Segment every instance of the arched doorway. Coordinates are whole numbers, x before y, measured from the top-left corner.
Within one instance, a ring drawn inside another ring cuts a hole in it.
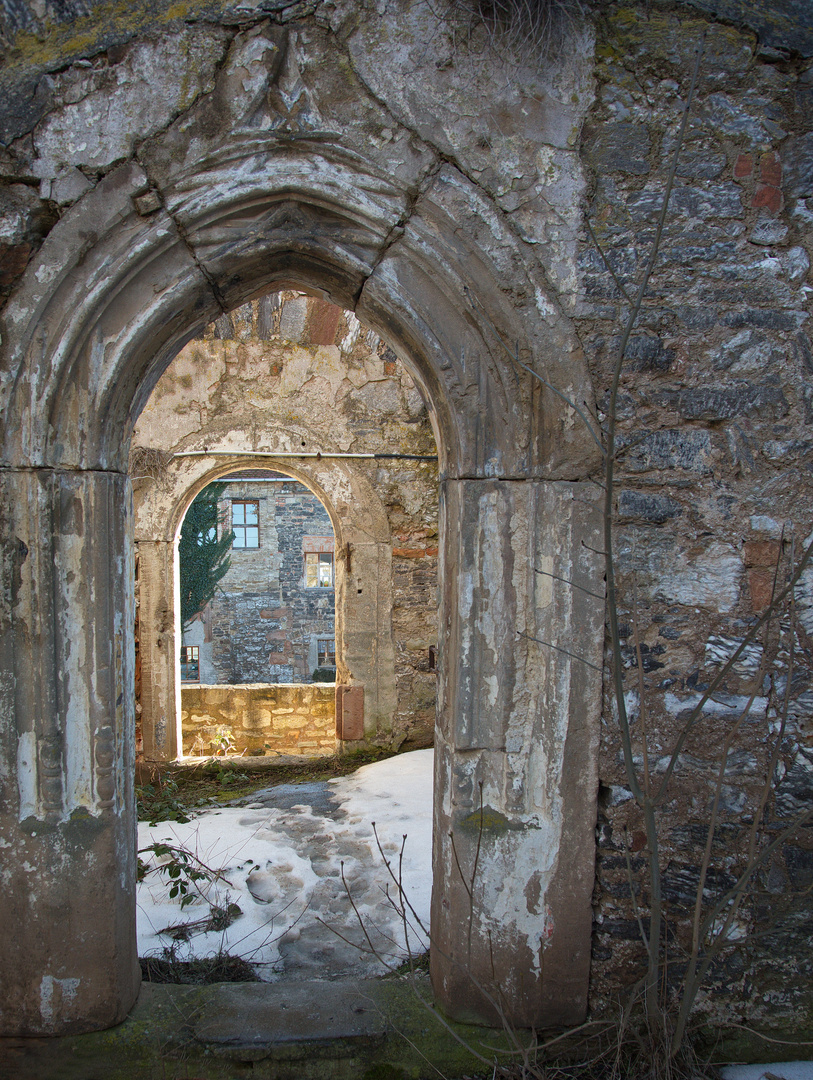
[[[127,1013],[138,989],[134,930],[132,626],[127,450],[133,423],[169,357],[209,319],[282,281],[320,292],[378,329],[414,374],[432,414],[441,462],[442,617],[436,794],[433,980],[441,1004],[461,1016],[489,1013],[476,985],[498,983],[511,1021],[542,1026],[582,1016],[587,1001],[599,675],[562,652],[540,653],[531,639],[567,638],[569,650],[600,666],[604,607],[587,595],[538,585],[536,566],[568,579],[596,571],[599,524],[593,489],[580,481],[593,459],[565,404],[509,365],[493,337],[503,334],[569,397],[590,397],[589,381],[576,338],[512,234],[481,205],[477,190],[447,168],[432,175],[432,193],[418,200],[398,174],[325,146],[279,155],[231,120],[210,145],[206,163],[168,156],[162,184],[171,213],[137,202],[150,186],[142,168],[131,163],[109,174],[52,233],[16,292],[6,349],[10,371],[4,433],[3,526],[16,539],[6,561],[4,709],[13,718],[3,839],[17,854],[7,882],[7,921],[24,929],[4,955],[3,984],[14,989],[14,1031],[62,1032],[110,1025]],[[476,850],[482,902],[471,906],[472,887],[454,869],[472,867]],[[30,866],[39,873],[36,894],[28,888]]]
[[[183,756],[205,756],[216,751],[265,756],[294,755],[318,756],[336,752],[334,689],[336,681],[335,586],[335,536],[330,517],[316,495],[290,476],[258,468],[229,472],[202,490],[186,512],[178,546],[178,573],[181,601],[178,624],[180,693],[179,746]]]
[[[338,541],[333,552],[337,607],[336,659],[339,688],[352,688],[353,710],[340,710],[344,720],[356,719],[356,728],[340,731],[342,745],[425,746],[432,742],[437,678],[430,651],[437,644],[437,446],[417,387],[389,346],[353,315],[312,296],[286,289],[257,299],[207,327],[202,337],[189,342],[164,371],[137,423],[129,461],[134,486],[135,536],[138,565],[138,656],[142,667],[137,708],[146,761],[164,761],[177,753],[173,726],[165,722],[176,694],[170,683],[173,652],[169,636],[176,621],[170,543],[183,511],[205,478],[221,477],[230,465],[244,469],[273,468],[304,484],[325,505]],[[262,604],[260,622],[270,618],[274,604]],[[264,682],[262,667],[254,672]]]

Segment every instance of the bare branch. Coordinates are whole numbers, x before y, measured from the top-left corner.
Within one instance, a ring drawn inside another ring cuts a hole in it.
[[[590,596],[603,601],[605,598],[604,593],[600,594],[592,591],[576,583],[569,579],[559,575],[554,574],[550,572],[534,568],[534,572],[540,575],[548,577],[563,582],[580,591]]]
[[[597,671],[601,672],[603,669],[589,661],[562,647],[532,636],[524,632],[518,631],[518,636],[548,647],[563,653]]]
[[[603,248],[596,235],[590,222],[589,218],[585,217],[585,223],[591,239],[607,270],[610,274],[614,283],[627,302],[632,304],[633,300],[616,274],[606,255]]]

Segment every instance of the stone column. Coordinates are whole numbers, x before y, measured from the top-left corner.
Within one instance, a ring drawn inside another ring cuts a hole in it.
[[[435,781],[434,888],[432,906],[432,975],[435,992],[444,1008],[457,1019],[494,1021],[500,1009],[514,1025],[539,1027],[578,1023],[585,1017],[589,973],[604,601],[583,590],[603,596],[601,548],[601,521],[595,484],[476,479],[445,481],[441,487],[442,568],[440,692]]]
[[[392,634],[392,552],[390,544],[371,542],[353,542],[348,555],[345,551],[341,579],[337,573],[336,608],[336,629],[337,641],[341,635],[343,667],[339,675],[348,674],[352,684],[364,686],[364,733],[367,738],[391,728],[397,702],[395,679],[395,658]]]
[[[5,469],[0,480],[0,534],[3,538],[3,598],[0,613],[0,694],[4,720],[0,766],[0,855],[2,859],[0,981],[4,993],[0,1033],[47,1034],[105,1028],[123,1019],[136,997],[140,980],[135,941],[135,833],[133,783],[132,647],[133,603],[128,527],[130,492],[126,476],[102,471],[64,471],[41,469]]]
[[[151,541],[139,539],[139,604],[141,675],[141,717],[144,759],[149,762],[173,760],[179,754],[176,688],[177,673],[175,632],[174,543],[166,540]]]

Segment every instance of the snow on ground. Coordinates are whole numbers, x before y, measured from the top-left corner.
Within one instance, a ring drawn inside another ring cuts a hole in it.
[[[724,1067],[720,1070],[724,1080],[778,1080],[813,1080],[813,1062],[807,1061],[795,1061],[791,1062],[766,1064],[738,1064]]]
[[[387,970],[381,958],[396,964],[407,955],[403,922],[397,911],[398,889],[386,870],[373,827],[397,879],[403,841],[402,878],[409,902],[428,929],[430,904],[433,750],[421,750],[362,767],[353,775],[321,783],[276,786],[254,794],[235,805],[204,811],[189,822],[138,823],[138,844],[142,861],[152,867],[168,859],[141,850],[157,842],[189,850],[211,870],[222,872],[222,880],[198,882],[194,901],[183,908],[168,896],[172,881],[164,874],[149,872],[138,886],[138,955],[164,957],[169,949],[178,961],[228,952],[250,961],[264,980],[380,974]],[[226,910],[233,903],[242,911],[227,928],[212,928],[212,908]],[[408,912],[407,943],[414,956],[428,947]],[[372,943],[372,950],[359,923],[359,915]],[[342,865],[350,896],[342,883]]]

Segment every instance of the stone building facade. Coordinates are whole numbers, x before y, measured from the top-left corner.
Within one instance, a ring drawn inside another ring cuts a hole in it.
[[[220,531],[231,529],[233,519],[246,520],[245,506],[249,506],[249,519],[257,518],[256,538],[250,523],[232,548],[229,566],[210,604],[183,633],[183,647],[196,649],[197,669],[186,676],[189,681],[226,684],[310,682],[317,668],[335,668],[334,537],[329,516],[317,497],[298,481],[257,470],[228,475],[218,501]]]
[[[3,521],[2,784],[5,924],[21,928],[3,958],[4,1031],[49,1033],[110,1025],[127,1012],[138,989],[133,930],[132,769],[134,716],[128,455],[134,428],[164,368],[206,325],[255,299],[293,286],[355,313],[407,367],[433,427],[439,458],[439,583],[433,934],[433,987],[442,1005],[460,1017],[488,1012],[474,986],[496,981],[511,1021],[543,1028],[605,1008],[637,980],[652,893],[644,871],[649,837],[633,796],[645,759],[649,784],[670,781],[656,812],[672,958],[690,947],[696,886],[709,862],[707,899],[724,903],[756,844],[766,857],[700,1003],[713,1016],[720,1005],[751,1025],[809,1031],[813,993],[809,956],[810,828],[781,833],[811,801],[811,568],[791,585],[781,619],[764,618],[772,593],[782,594],[811,535],[811,225],[813,221],[813,37],[809,3],[727,0],[594,5],[548,56],[521,55],[460,15],[460,6],[409,0],[374,5],[209,3],[155,4],[143,18],[98,21],[94,2],[22,16],[8,28],[10,59],[3,69],[2,276]],[[607,543],[614,543],[621,664],[609,655],[604,591]],[[307,485],[375,487],[360,471],[329,475],[319,462]],[[457,868],[475,863],[483,891],[477,906]],[[616,472],[608,497],[604,453],[612,437]],[[684,134],[681,127],[699,47],[703,47]],[[625,768],[619,715],[632,720]],[[362,554],[385,542],[384,514]],[[210,461],[191,487],[221,475]],[[351,676],[370,650],[344,657]],[[286,423],[304,450],[294,407]]]

